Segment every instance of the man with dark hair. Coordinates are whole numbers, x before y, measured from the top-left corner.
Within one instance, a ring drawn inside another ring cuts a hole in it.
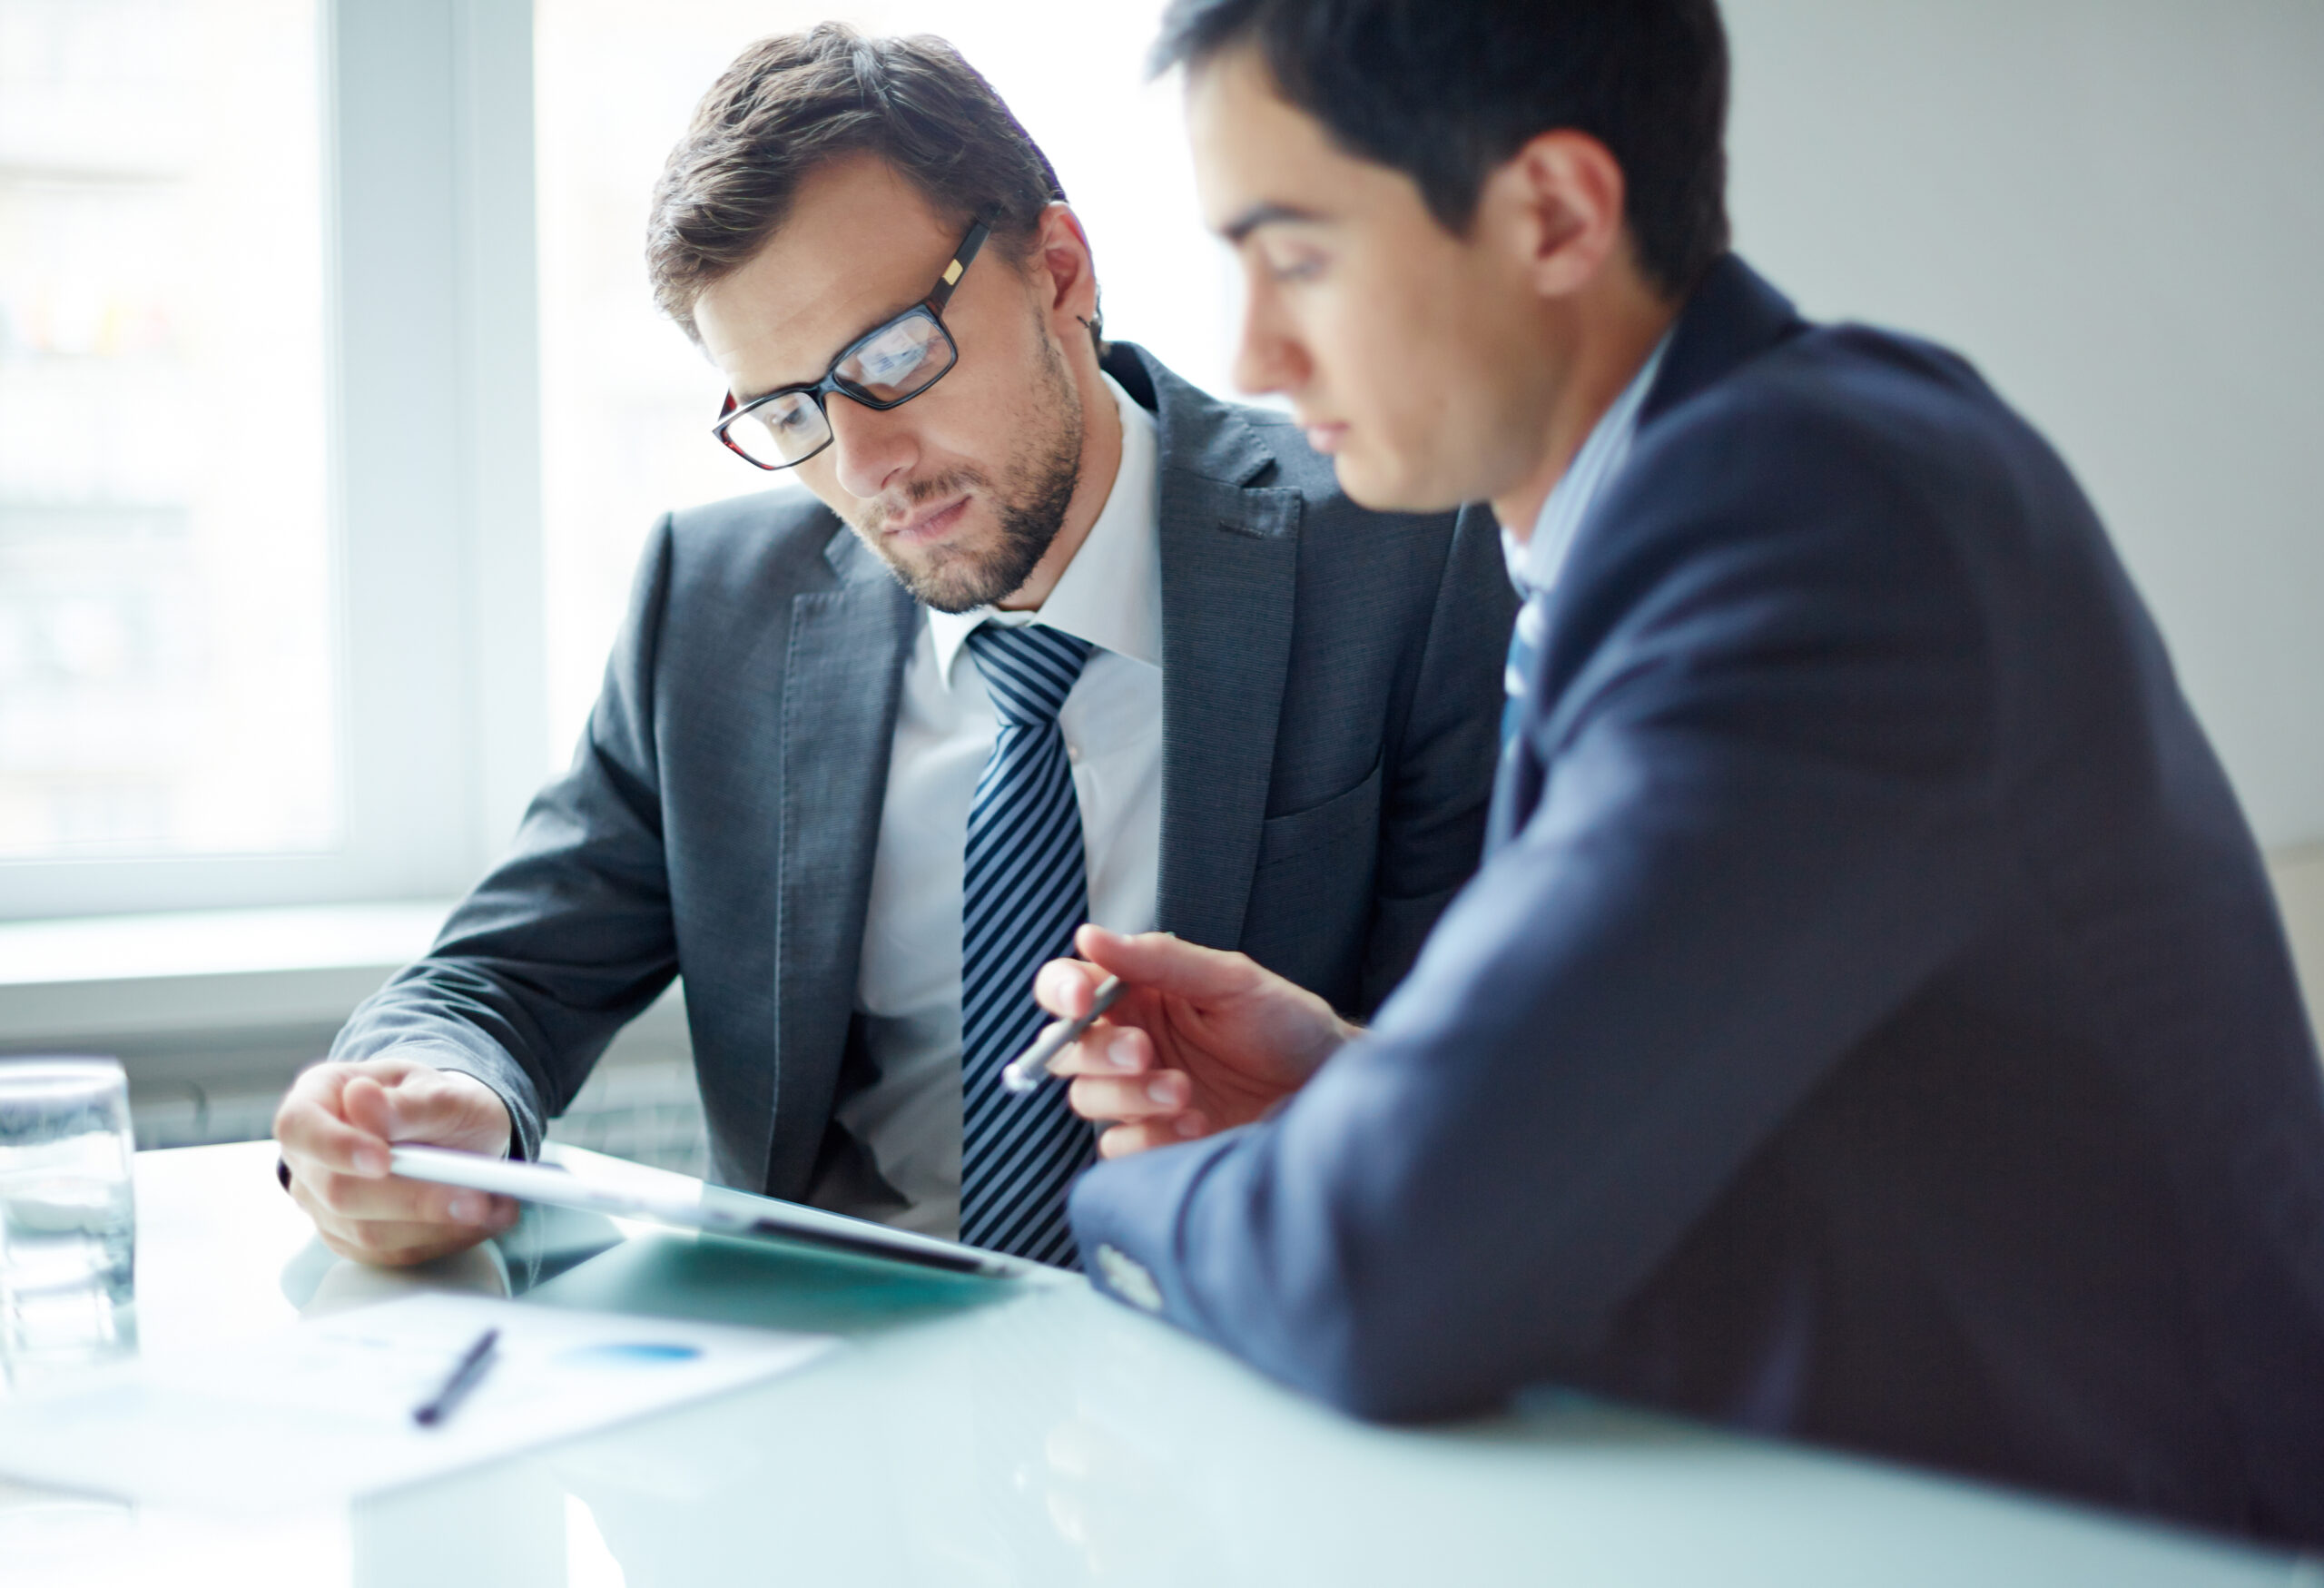
[[[456,912],[431,952],[356,1011],[326,1063],[300,1078],[276,1121],[290,1185],[335,1251],[374,1261],[410,1262],[475,1241],[509,1215],[485,1198],[386,1178],[387,1143],[407,1139],[530,1155],[616,1029],[681,972],[718,1179],[1049,1262],[1073,1260],[1063,1191],[1095,1149],[1058,1088],[1014,1100],[998,1072],[1040,1025],[1030,979],[1085,919],[1241,951],[1340,1008],[1366,1011],[1394,983],[1478,853],[1496,738],[1501,637],[1514,609],[1483,515],[1387,518],[1353,508],[1285,419],[1215,403],[1132,345],[1103,341],[1091,249],[1047,161],[984,81],[938,39],[869,39],[833,25],[753,45],[710,92],[655,188],[647,254],[658,299],[722,370],[729,388],[717,438],[806,490],[743,498],[663,519],[649,541],[627,622],[572,770],[536,801],[509,855]]]
[[[1100,967],[1133,988],[1068,1055],[1078,1110],[1117,1123],[1072,1198],[1077,1232],[1101,1284],[1361,1415],[1403,1419],[1472,1412],[1542,1380],[2288,1544],[2324,1541],[2324,1089],[2259,854],[2152,628],[2090,507],[2053,450],[1953,354],[1879,330],[1812,326],[1729,252],[1719,194],[1728,57],[1711,0],[1176,0],[1159,59],[1184,66],[1201,202],[1247,271],[1241,381],[1286,394],[1355,500],[1408,512],[1489,499],[1523,591],[1487,857],[1367,1033],[1237,954],[1090,928],[1039,983],[1054,1013],[1086,1011]],[[1175,1074],[1182,1107],[1138,1100]]]

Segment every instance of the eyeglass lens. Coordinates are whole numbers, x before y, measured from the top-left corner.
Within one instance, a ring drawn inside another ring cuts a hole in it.
[[[918,308],[874,331],[832,370],[831,380],[842,390],[886,408],[924,390],[950,368],[954,349],[932,314]],[[804,459],[829,441],[831,434],[824,412],[811,392],[797,390],[754,408],[738,417],[726,432],[745,455],[764,465],[786,467]]]

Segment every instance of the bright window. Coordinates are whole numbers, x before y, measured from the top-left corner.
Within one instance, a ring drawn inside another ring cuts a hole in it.
[[[0,0],[0,861],[306,853],[331,847],[341,832],[334,711],[325,367],[323,185],[315,0]]]

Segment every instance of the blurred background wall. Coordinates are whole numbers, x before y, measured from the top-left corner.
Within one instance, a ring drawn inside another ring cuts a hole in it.
[[[1915,330],[1960,350],[2059,447],[2096,502],[2168,641],[2183,685],[2211,735],[2276,873],[2314,1011],[2324,1004],[2324,185],[2314,167],[2324,143],[2324,5],[2299,0],[1724,0],[1736,55],[1731,191],[1739,248],[1817,318],[1862,319]]]
[[[2324,7],[2306,0],[1728,0],[1737,61],[1732,184],[1739,246],[1818,317],[1866,319],[1914,330],[1961,350],[2060,447],[2093,497],[2169,639],[2179,668],[2264,843],[2282,848],[2324,841],[2324,185],[2314,167],[2324,143]]]

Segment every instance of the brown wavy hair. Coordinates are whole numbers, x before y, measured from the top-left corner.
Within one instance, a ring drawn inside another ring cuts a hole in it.
[[[1050,163],[989,84],[948,42],[931,35],[872,39],[842,24],[825,22],[804,33],[767,37],[749,46],[708,91],[655,185],[647,230],[646,261],[655,301],[664,312],[698,340],[692,311],[702,291],[746,262],[783,222],[802,182],[812,171],[835,159],[865,152],[879,156],[964,231],[973,218],[983,218],[1005,257],[1025,259],[1044,206],[1065,196]]]

